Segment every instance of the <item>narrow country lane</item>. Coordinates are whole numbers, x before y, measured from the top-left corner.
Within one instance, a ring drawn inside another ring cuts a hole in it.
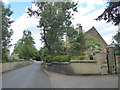
[[[24,67],[22,67],[22,68],[7,72],[2,75],[2,88],[51,88],[51,84],[48,77],[47,76],[42,70],[40,65],[41,65],[42,62],[38,61],[35,61],[34,64]]]

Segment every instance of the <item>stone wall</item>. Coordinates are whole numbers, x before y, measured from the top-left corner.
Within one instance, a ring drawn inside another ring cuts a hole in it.
[[[98,63],[96,62],[98,61],[91,61],[85,60],[87,61],[79,61],[75,60],[77,61],[74,60],[72,61],[70,61],[70,65],[74,74],[101,74],[101,69]]]
[[[91,60],[82,60],[84,61],[80,60],[72,60],[69,62],[58,62],[48,63],[44,63],[44,68],[49,71],[60,73],[65,74],[77,74],[75,75],[80,74],[100,74],[101,73],[101,69],[99,63],[98,65],[97,61]]]
[[[70,63],[68,62],[51,62],[53,63],[48,63],[50,64],[46,63],[45,68],[46,70],[59,73],[66,74],[73,74],[73,72],[70,66]]]
[[[33,62],[27,61],[21,61],[17,62],[11,62],[1,63],[0,66],[2,66],[2,71],[0,71],[0,72],[4,72],[12,70],[23,66],[31,64]]]

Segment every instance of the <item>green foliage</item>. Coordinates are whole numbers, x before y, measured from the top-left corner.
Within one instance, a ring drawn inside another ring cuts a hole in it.
[[[23,30],[23,37],[20,39],[18,41],[15,45],[14,49],[13,54],[18,54],[21,59],[32,59],[30,58],[35,59],[35,56],[36,58],[39,54],[37,50],[34,45],[35,43],[31,35],[31,32],[29,30],[25,30],[24,32]]]
[[[49,55],[48,48],[44,46],[44,47],[41,48],[39,52],[40,57],[43,61],[44,57],[45,57]]]
[[[42,37],[41,41],[42,40],[45,44],[45,48],[46,46],[50,55],[60,55],[62,53],[63,47],[63,37],[64,35],[68,30],[71,26],[71,17],[69,9],[70,9],[77,5],[75,3],[67,2],[50,2],[52,3],[46,2],[35,2],[35,5],[39,8],[36,10],[32,10],[32,8],[28,8],[28,15],[32,16],[34,15],[39,18],[40,18],[39,22],[39,26],[37,27],[43,28],[42,31],[44,33],[41,33]]]
[[[80,28],[76,28],[76,30],[73,29],[73,32],[75,32],[70,35],[69,34],[68,32],[68,38],[70,43],[69,47],[70,45],[69,50],[69,54],[73,56],[78,56],[84,54],[85,48],[86,48],[85,45],[85,39],[83,33],[82,29],[81,31]]]
[[[115,45],[115,49],[116,55],[119,55],[120,57],[120,31],[118,31],[118,32],[114,37],[115,42],[116,41]]]
[[[99,50],[101,51],[101,47],[100,49],[101,44],[93,37],[91,36],[87,36],[85,37],[86,43],[86,48],[90,50],[90,51]]]
[[[54,59],[54,61],[63,62],[69,62],[70,61],[70,57],[68,56],[55,56]]]
[[[85,60],[86,59],[86,55],[81,55],[79,56],[73,56],[72,55],[71,60]]]
[[[113,22],[114,25],[118,25],[120,22],[120,11],[119,13],[120,5],[120,1],[118,2],[108,2],[109,5],[107,7],[101,15],[99,16],[98,17],[96,20],[102,20],[102,19],[108,22],[109,24],[109,22]],[[112,0],[110,0],[110,1],[111,1]]]
[[[10,10],[10,6],[6,8],[4,6],[2,2],[2,12],[1,11],[0,13],[2,13],[2,56],[2,60],[7,60],[7,57],[9,53],[9,47],[12,45],[10,43],[11,39],[12,38],[10,38],[13,33],[12,29],[10,27],[13,22],[10,18],[10,16],[11,16],[13,12]]]
[[[24,59],[12,58],[8,58],[7,62],[11,62],[18,61],[23,61]]]
[[[48,63],[55,62],[69,62],[70,61],[70,57],[68,56],[49,56],[51,55],[47,56],[44,58],[44,61]]]
[[[48,63],[51,63],[53,60],[53,56],[49,56],[51,55],[44,57],[44,59],[43,60]]]
[[[86,56],[84,55],[80,56],[79,55],[79,60],[85,60]]]

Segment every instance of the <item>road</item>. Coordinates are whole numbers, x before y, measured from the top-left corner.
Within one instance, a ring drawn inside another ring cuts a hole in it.
[[[2,75],[2,88],[50,88],[52,87],[49,79],[47,76],[42,70],[40,66],[41,62],[37,61],[35,61],[34,64],[24,67],[22,67],[22,68],[7,72]]]
[[[46,73],[45,74],[41,68],[41,62],[35,61],[35,63],[31,65],[24,67],[22,67],[22,68],[7,72],[2,75],[2,84],[3,88],[118,88],[118,75],[103,75],[83,76],[76,75],[76,76],[65,75],[57,73],[53,73],[53,72],[46,71]],[[47,72],[47,76],[46,74]]]

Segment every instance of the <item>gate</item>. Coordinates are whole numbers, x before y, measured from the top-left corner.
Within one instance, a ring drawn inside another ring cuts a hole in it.
[[[117,73],[117,66],[116,61],[115,50],[113,46],[108,46],[107,49],[107,61],[108,69],[108,73],[113,74]]]

